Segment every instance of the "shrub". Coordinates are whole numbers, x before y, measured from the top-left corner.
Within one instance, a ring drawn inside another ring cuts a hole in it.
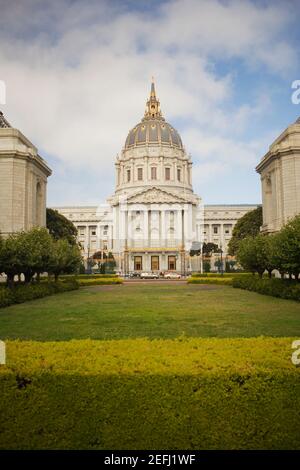
[[[242,276],[246,275],[249,276],[249,273],[233,273],[235,272],[227,273],[222,273],[224,274],[209,272],[211,273],[194,273],[192,274],[192,278],[205,278],[209,277],[216,278],[231,278],[235,276]]]
[[[179,338],[175,340],[140,340],[44,342],[7,341],[7,365],[0,368],[0,412],[1,418],[0,449],[225,449],[300,449],[299,411],[300,407],[300,389],[299,370],[291,362],[291,338],[207,339],[189,339]]]
[[[109,278],[106,277],[102,278],[87,279],[85,278],[83,279],[78,279],[78,282],[80,286],[84,286],[103,285],[122,284],[123,283],[123,279],[117,277],[113,278]]]
[[[114,278],[118,277],[117,274],[82,274],[74,275],[70,274],[72,275],[61,275],[60,278],[61,280],[66,279],[66,280],[72,278],[79,280],[77,279],[93,279],[110,278]]]
[[[219,277],[215,276],[216,277],[202,277],[204,278],[196,277],[192,277],[188,279],[188,284],[212,284],[227,285],[231,285],[232,281],[232,277],[223,277],[220,275]]]
[[[289,299],[293,300],[300,301],[300,285],[298,281],[293,280],[274,278],[271,279],[267,278],[262,279],[256,276],[252,275],[241,277],[234,277],[232,283],[233,287],[258,292],[258,293],[268,295],[285,299]]]
[[[26,302],[27,301],[32,300],[59,293],[78,289],[79,285],[77,281],[73,280],[62,282],[44,282],[35,284],[25,285],[23,284],[17,285],[12,289],[3,286],[0,290],[0,308],[8,306],[13,304]]]

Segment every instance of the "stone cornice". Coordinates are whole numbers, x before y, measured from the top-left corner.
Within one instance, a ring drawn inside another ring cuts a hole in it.
[[[8,150],[0,149],[0,158],[13,158],[23,160],[27,160],[28,162],[33,163],[33,162],[38,166],[39,166],[42,171],[46,173],[47,176],[50,176],[52,174],[52,170],[48,167],[45,161],[37,154],[36,155],[18,150]]]

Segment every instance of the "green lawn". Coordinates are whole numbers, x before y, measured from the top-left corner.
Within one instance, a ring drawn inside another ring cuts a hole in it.
[[[13,306],[0,310],[0,340],[7,340],[7,364],[0,367],[0,449],[300,449],[300,368],[291,363],[292,340],[300,338],[300,303],[266,296],[226,286],[175,284],[133,284],[129,285],[89,287]]]
[[[90,338],[95,339],[115,339],[145,337],[151,338],[175,338],[183,335],[195,337],[254,337],[259,336],[300,337],[300,304],[293,301],[279,299],[225,286],[177,285],[150,285],[95,286],[16,305],[0,310],[0,339],[29,339],[41,341],[80,339]]]

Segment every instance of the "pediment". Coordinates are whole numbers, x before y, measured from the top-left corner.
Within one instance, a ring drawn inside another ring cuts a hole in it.
[[[127,203],[141,204],[154,203],[183,203],[190,202],[189,198],[183,197],[172,192],[155,187],[145,189],[134,194],[127,199]]]

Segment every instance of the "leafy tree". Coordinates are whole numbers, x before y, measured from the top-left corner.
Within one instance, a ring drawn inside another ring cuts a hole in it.
[[[203,255],[205,255],[209,257],[214,253],[220,253],[220,249],[217,244],[210,242],[206,243],[203,243],[202,251]]]
[[[234,269],[235,264],[236,266],[236,261],[232,260],[228,261],[226,261],[225,264],[225,272],[232,272]]]
[[[53,239],[46,228],[36,227],[27,232],[21,232],[20,237],[20,242],[19,255],[21,259],[21,270],[25,277],[25,282],[30,283],[34,275],[37,274],[38,281],[41,273],[48,271],[52,248]]]
[[[111,273],[113,273],[115,269],[116,265],[116,262],[112,253],[113,252],[109,252],[108,255],[106,263],[106,272]]]
[[[73,273],[78,271],[82,262],[81,254],[78,245],[71,245],[67,240],[63,239],[53,241],[51,252],[51,257],[49,265],[49,273],[54,274],[55,278],[55,281],[57,281],[60,274],[65,273]]]
[[[209,261],[205,261],[203,264],[203,271],[206,273],[210,272],[211,268],[211,265]]]
[[[283,227],[279,233],[273,236],[274,241],[273,262],[283,277],[286,272],[292,277],[293,275],[297,279],[299,278],[300,268],[300,216],[297,216],[291,220]]]
[[[263,222],[262,217],[262,208],[261,206],[249,212],[239,219],[235,226],[233,230],[232,237],[228,245],[228,253],[231,255],[236,255],[238,251],[239,245],[242,240],[248,237],[254,237],[259,234],[261,226]]]
[[[20,234],[12,234],[6,239],[2,241],[2,245],[0,253],[0,264],[2,272],[6,273],[7,279],[7,284],[10,288],[14,286],[14,277],[22,273],[23,265],[21,256],[20,256],[22,245],[21,243],[22,233]]]
[[[273,244],[273,238],[259,234],[256,238],[249,237],[244,239],[240,241],[238,250],[237,255],[238,262],[242,265],[244,269],[248,270],[254,273],[257,272],[261,278],[266,269],[271,277],[272,270],[276,267],[274,263],[273,254],[274,245]]]
[[[49,233],[53,236],[54,240],[65,239],[72,245],[78,244],[76,239],[77,235],[77,230],[73,223],[70,221],[56,210],[47,208],[47,226]]]
[[[218,272],[221,272],[223,269],[223,261],[222,263],[221,259],[217,259],[214,263],[214,265],[218,270]]]

